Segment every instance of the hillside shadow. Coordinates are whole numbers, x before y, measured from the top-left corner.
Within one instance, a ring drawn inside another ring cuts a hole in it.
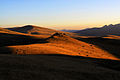
[[[45,43],[47,42],[43,39],[35,38],[31,36],[24,35],[14,34],[0,33],[0,47],[7,46],[20,45],[24,45],[38,43]]]
[[[93,64],[98,65],[96,66],[101,66],[107,68],[115,70],[120,71],[120,67],[119,69],[120,65],[120,61],[116,60],[105,59],[97,58],[86,57],[80,56],[75,56],[60,54],[42,54],[40,55],[36,54],[38,55],[32,54],[33,55],[29,54],[31,55],[18,55],[21,56],[25,56],[29,57],[27,56],[36,57],[42,56],[43,57],[47,57],[47,59],[51,58],[58,59],[56,58],[61,58],[63,60],[69,59],[72,60],[76,60],[76,59],[82,62]]]
[[[112,39],[105,38],[97,37],[95,38],[75,38],[78,40],[88,43],[95,45],[104,50],[110,53],[115,56],[115,57],[120,58],[120,53],[119,55],[120,51],[120,40]]]
[[[5,47],[0,47],[0,54],[12,54],[12,50],[10,48],[3,46]]]
[[[50,54],[46,56],[54,56],[65,57],[69,57],[77,59],[80,59],[80,61],[91,63],[94,63],[98,65],[99,66],[105,67],[111,69],[115,70],[120,71],[120,61],[116,60],[105,59],[97,58],[86,57],[80,56],[73,56],[69,55],[57,54]]]
[[[73,58],[80,58],[82,60],[87,60],[97,64],[101,66],[106,67],[111,69],[118,70],[120,71],[120,67],[119,69],[120,65],[120,61],[107,59],[93,58],[89,57],[75,56],[70,56]]]

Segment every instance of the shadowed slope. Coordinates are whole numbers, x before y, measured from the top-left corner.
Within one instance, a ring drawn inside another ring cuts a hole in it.
[[[100,37],[86,38],[75,38],[81,41],[83,41],[87,43],[92,44],[97,46],[103,50],[107,51],[111,54],[116,56],[116,57],[120,58],[120,53],[119,55],[120,51],[120,45],[119,47],[120,43],[119,36],[114,36],[110,35],[112,36]]]
[[[21,33],[13,31],[8,30],[3,28],[0,28],[0,46],[8,46],[19,45],[23,45],[37,43],[44,43],[45,40],[43,39],[49,36],[39,35],[33,35]]]
[[[15,34],[19,32],[12,31],[7,29],[1,28],[0,29],[0,33],[4,33]]]
[[[4,33],[0,33],[0,46],[8,46],[19,45],[23,45],[30,44],[37,43],[40,42],[38,43],[44,42],[43,39],[37,38],[31,36],[16,34],[12,34]]]

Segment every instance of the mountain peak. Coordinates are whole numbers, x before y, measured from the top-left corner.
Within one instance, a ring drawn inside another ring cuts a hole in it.
[[[37,27],[39,26],[31,25],[26,25],[22,27],[31,28]]]

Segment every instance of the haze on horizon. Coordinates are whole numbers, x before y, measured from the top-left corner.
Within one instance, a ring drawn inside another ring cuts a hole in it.
[[[61,29],[79,29],[91,27],[100,27],[107,24],[115,24],[120,23],[120,4],[119,6],[120,0],[0,0],[1,5],[0,6],[1,13],[0,16],[0,26],[6,27],[17,26],[23,25],[30,24],[48,27],[48,28]]]

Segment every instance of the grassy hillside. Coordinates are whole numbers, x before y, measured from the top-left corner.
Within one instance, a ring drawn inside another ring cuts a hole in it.
[[[120,57],[119,52],[120,52],[119,45],[120,45],[119,36],[116,36],[110,35],[111,36],[101,37],[75,36],[72,38],[68,36],[64,33],[58,33],[58,32],[50,36],[51,35],[38,35],[26,34],[8,30],[6,29],[2,29],[1,27],[0,32],[0,80],[119,80],[120,78],[120,60],[119,62]]]
[[[119,55],[120,51],[120,45],[119,47],[120,43],[120,36],[110,35],[109,35],[105,37],[79,37],[75,38],[77,39],[84,42],[94,45],[102,49],[103,50],[104,50],[117,57],[120,58],[120,53]]]
[[[1,36],[1,42],[0,40],[1,45],[0,49],[0,53],[13,54],[61,54],[77,56],[91,57],[96,58],[114,59],[116,60],[119,58],[117,58],[113,55],[102,49],[101,49],[98,47],[94,45],[83,42],[72,38],[68,36],[63,33],[57,33],[49,37],[45,38],[36,36],[28,35],[14,34],[10,34],[2,33],[0,34]]]

